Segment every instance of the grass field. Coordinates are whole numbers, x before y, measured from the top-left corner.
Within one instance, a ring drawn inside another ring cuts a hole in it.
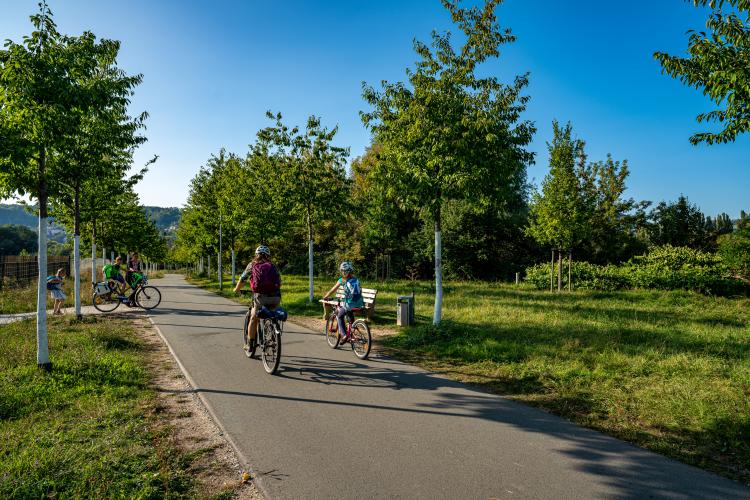
[[[3,326],[0,338],[0,498],[170,498],[195,495],[194,481],[188,469],[192,458],[173,447],[169,439],[169,431],[156,416],[158,409],[143,358],[144,344],[135,333],[131,322],[111,318],[105,321],[91,317],[81,323],[54,317],[50,322],[50,349],[53,354],[54,370],[48,373],[36,368],[34,321],[25,321]]]
[[[379,341],[394,356],[561,415],[577,423],[750,484],[750,299],[717,298],[686,292],[633,291],[609,293],[585,292],[554,294],[506,284],[458,282],[445,283],[444,321],[438,329],[431,326],[434,290],[430,282],[393,281],[384,284],[363,282],[363,286],[380,289],[374,324],[394,328],[396,296],[415,292],[417,324]],[[307,305],[307,278],[283,276],[283,305],[294,315],[320,316],[320,304]],[[316,300],[335,282],[333,277],[316,281]],[[216,290],[216,282],[203,279],[195,283]],[[224,284],[224,295],[231,296],[231,282]]]

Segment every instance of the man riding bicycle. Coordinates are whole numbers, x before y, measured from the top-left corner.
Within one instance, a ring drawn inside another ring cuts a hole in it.
[[[350,261],[345,261],[340,264],[339,269],[342,276],[323,298],[323,300],[327,300],[342,286],[345,294],[343,300],[338,307],[336,313],[339,331],[341,338],[340,344],[346,343],[349,339],[344,321],[346,315],[353,317],[353,312],[364,307],[364,304],[360,282],[353,274],[354,270],[353,266]]]
[[[253,304],[250,321],[248,327],[248,339],[256,339],[259,318],[258,313],[263,306],[274,309],[279,306],[281,299],[281,279],[277,268],[270,259],[270,249],[264,245],[259,245],[255,252],[255,258],[247,266],[234,289],[234,293],[238,293],[249,279],[251,289],[253,293]],[[245,344],[245,349],[249,349],[250,345]]]

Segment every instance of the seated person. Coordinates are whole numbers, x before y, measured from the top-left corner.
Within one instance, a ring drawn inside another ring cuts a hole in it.
[[[104,265],[102,270],[104,277],[112,291],[117,291],[119,295],[123,295],[127,285],[121,273],[122,263],[122,258],[118,255],[115,259],[114,263]]]
[[[348,315],[353,318],[353,311],[362,309],[364,305],[360,282],[354,275],[354,269],[350,261],[343,261],[339,268],[341,276],[333,287],[324,295],[323,300],[329,300],[332,295],[342,286],[344,291],[343,301],[340,302],[336,312],[338,329],[342,344],[350,340],[343,318]]]

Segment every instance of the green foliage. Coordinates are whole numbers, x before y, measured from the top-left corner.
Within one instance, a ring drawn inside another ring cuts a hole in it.
[[[583,261],[573,261],[571,269],[572,279],[575,289],[608,291],[623,290],[631,287],[631,283],[627,275],[622,268],[614,265],[598,265]],[[527,268],[525,272],[525,282],[532,284],[537,290],[548,290],[550,283],[550,263],[541,263]],[[567,263],[563,261],[563,270],[562,277],[563,287],[567,286],[568,280]],[[556,264],[554,270],[556,276],[558,268]]]
[[[728,276],[728,269],[719,256],[686,247],[673,247],[669,245],[655,248],[645,255],[636,257],[624,267],[624,272],[629,275],[633,288],[669,290],[690,290],[704,293],[721,295],[739,293],[743,288],[741,284]]]
[[[736,232],[721,236],[718,241],[719,245],[719,254],[728,267],[735,276],[750,282],[750,225],[739,228]]]
[[[587,221],[591,212],[589,201],[585,196],[582,180],[576,171],[585,167],[584,141],[572,138],[572,127],[569,123],[562,128],[555,120],[553,126],[553,140],[548,145],[550,156],[550,170],[542,183],[542,193],[534,193],[530,216],[530,224],[527,231],[539,244],[559,249],[571,249],[585,239],[588,228]]]
[[[673,247],[668,245],[651,249],[647,254],[635,257],[626,263],[619,265],[598,265],[585,262],[574,262],[572,268],[574,288],[607,291],[630,289],[686,290],[715,295],[729,295],[749,293],[750,288],[732,276],[728,265],[718,255],[684,247]],[[544,263],[527,268],[525,280],[540,290],[549,289],[550,264]],[[567,286],[567,273],[563,271],[563,283]],[[563,268],[568,265],[564,261]]]
[[[702,132],[691,136],[690,143],[697,144],[703,142],[710,144],[731,142],[750,128],[750,75],[747,70],[750,64],[750,2],[746,0],[693,0],[694,5],[709,6],[714,10],[706,22],[708,33],[691,31],[688,44],[688,57],[672,56],[662,52],[655,53],[654,57],[661,63],[663,71],[687,85],[700,90],[720,108],[709,112],[698,114],[697,119],[698,123],[709,122],[717,123],[723,128],[718,132]],[[721,10],[725,4],[733,9],[726,13]]]
[[[681,195],[676,202],[662,202],[652,210],[650,217],[652,221],[649,231],[649,238],[651,243],[656,246],[669,245],[678,247],[683,246],[695,249],[708,249],[709,243],[706,220],[705,216],[696,205],[690,203],[686,196]]]
[[[24,226],[18,225],[0,225],[0,255],[18,255],[23,251],[30,253],[36,252],[37,247],[37,236],[36,232]]]
[[[415,40],[414,48],[419,58],[414,69],[407,70],[409,84],[382,82],[382,91],[363,83],[363,97],[372,109],[361,114],[364,124],[372,131],[374,140],[382,148],[374,173],[385,188],[386,193],[408,209],[424,212],[433,223],[436,236],[441,233],[442,211],[446,202],[468,200],[477,205],[487,205],[492,199],[502,206],[525,189],[526,166],[533,161],[533,154],[526,150],[535,129],[530,122],[519,122],[528,98],[521,93],[528,84],[528,75],[518,76],[511,85],[502,84],[497,77],[479,77],[476,70],[483,63],[500,55],[499,46],[516,40],[509,30],[500,28],[494,11],[502,0],[488,0],[483,7],[460,8],[457,1],[443,0],[443,4],[465,37],[463,45],[457,49],[453,46],[450,33],[433,32],[431,45]],[[441,314],[442,248],[435,249],[436,299],[434,321],[439,323]]]

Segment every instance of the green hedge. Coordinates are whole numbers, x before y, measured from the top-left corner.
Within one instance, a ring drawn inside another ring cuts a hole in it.
[[[652,249],[648,254],[636,257],[619,266],[609,265],[604,266],[581,262],[573,262],[572,271],[573,288],[580,289],[609,291],[630,289],[688,290],[717,295],[748,294],[748,285],[732,277],[729,268],[718,255],[682,247],[663,246]],[[527,268],[525,280],[539,289],[548,289],[550,282],[550,263],[544,263]],[[567,262],[563,262],[563,285],[567,287],[568,275]]]

